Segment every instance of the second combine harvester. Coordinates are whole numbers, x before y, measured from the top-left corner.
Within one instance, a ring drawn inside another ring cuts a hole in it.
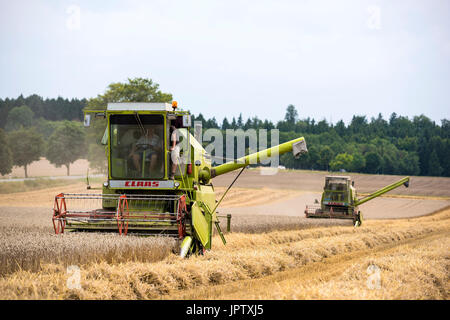
[[[105,145],[108,162],[108,180],[104,183],[101,194],[90,193],[78,194],[61,193],[56,196],[53,211],[53,225],[56,233],[62,233],[66,230],[79,231],[112,231],[124,235],[131,233],[172,236],[181,240],[180,256],[185,256],[211,248],[214,224],[225,245],[225,239],[221,231],[216,211],[218,205],[211,179],[217,176],[290,152],[297,158],[307,151],[305,139],[301,137],[279,145],[215,167],[211,166],[211,157],[202,146],[191,134],[191,117],[188,111],[177,110],[177,104],[157,103],[109,103],[106,110],[87,111],[85,117],[85,125],[89,127],[92,114],[106,119],[107,127],[101,143]],[[178,134],[180,141],[177,147],[182,149],[180,156],[184,161],[172,159],[173,142],[171,138],[174,128]],[[172,172],[176,167],[176,172],[172,178]]]
[[[352,219],[355,226],[359,226],[362,224],[363,216],[358,206],[361,205],[392,190],[401,186],[409,187],[410,178],[406,177],[396,182],[382,188],[362,198],[358,199],[356,190],[354,184],[348,176],[325,176],[325,183],[320,204],[317,199],[315,204],[306,206],[305,212],[306,218],[323,218],[346,219]]]

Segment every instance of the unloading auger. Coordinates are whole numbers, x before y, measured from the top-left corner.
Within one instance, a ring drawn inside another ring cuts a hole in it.
[[[305,139],[301,137],[268,149],[260,151],[215,167],[211,167],[211,157],[197,140],[190,133],[191,117],[188,111],[177,110],[175,101],[172,105],[165,103],[109,103],[106,110],[91,110],[85,112],[85,126],[90,125],[91,115],[104,117],[107,122],[107,127],[102,141],[105,145],[108,162],[108,179],[103,185],[101,194],[90,193],[78,194],[60,193],[55,198],[52,219],[55,233],[62,233],[67,230],[76,231],[104,231],[117,232],[121,235],[133,234],[173,236],[181,241],[180,255],[185,256],[195,253],[201,253],[206,249],[211,249],[214,224],[224,244],[226,242],[221,230],[216,211],[217,205],[214,188],[210,181],[215,177],[292,151],[296,158],[307,151]],[[171,177],[173,161],[170,150],[173,142],[171,138],[175,128],[181,140],[177,146],[181,148],[179,160],[175,161],[176,173]]]

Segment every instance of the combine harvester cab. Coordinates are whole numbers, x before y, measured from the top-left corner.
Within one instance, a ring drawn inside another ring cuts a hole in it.
[[[352,219],[355,226],[359,226],[362,224],[363,216],[359,209],[359,205],[371,200],[402,185],[409,188],[410,177],[406,177],[392,184],[382,188],[360,199],[357,198],[357,193],[354,184],[349,176],[325,176],[325,184],[320,204],[317,200],[315,204],[306,206],[305,212],[306,218],[322,218],[345,219]]]
[[[191,134],[191,117],[188,111],[177,110],[177,105],[175,101],[172,105],[165,103],[109,103],[106,110],[93,110],[85,112],[85,126],[89,126],[91,113],[106,118],[107,126],[102,142],[106,145],[108,164],[108,179],[103,185],[101,194],[91,193],[78,194],[60,193],[55,198],[52,220],[56,234],[66,231],[96,231],[117,232],[121,235],[136,234],[176,237],[181,243],[180,256],[186,256],[193,253],[201,253],[206,249],[210,249],[214,224],[224,244],[226,243],[219,224],[216,209],[225,195],[217,203],[211,178],[291,151],[296,158],[307,151],[306,143],[303,137],[261,151],[215,167],[211,166],[211,157]],[[171,152],[173,145],[172,133],[175,129],[178,141],[175,152]],[[176,168],[174,176],[171,175],[174,163]]]

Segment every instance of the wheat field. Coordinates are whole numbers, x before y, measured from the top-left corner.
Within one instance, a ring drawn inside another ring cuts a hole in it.
[[[64,254],[60,253],[47,253],[49,257],[60,257],[60,261],[42,259],[36,269],[30,261],[30,267],[3,274],[0,280],[0,298],[5,299],[223,299],[227,298],[252,299],[301,299],[305,298],[384,299],[447,299],[449,291],[449,262],[450,208],[431,215],[419,218],[399,220],[367,221],[363,227],[333,226],[281,231],[275,230],[257,234],[234,232],[227,236],[228,245],[223,246],[218,238],[214,238],[215,248],[204,255],[183,259],[172,253],[170,242],[164,245],[154,239],[147,241],[128,238],[107,250],[100,243],[109,243],[117,241],[118,236],[96,235],[92,240],[88,237]],[[366,270],[369,263],[375,263],[382,271],[382,290],[370,290],[364,285],[367,278]],[[79,265],[81,289],[69,289],[67,267],[69,263]],[[64,235],[59,242],[74,243],[80,235]],[[27,254],[19,249],[10,248],[10,255],[26,256]],[[128,257],[120,258],[126,252],[130,252]],[[133,239],[132,251],[128,244]]]
[[[230,233],[225,233],[228,245],[224,246],[217,234],[213,238],[213,249],[203,255],[182,259],[177,256],[178,242],[166,237],[150,238],[131,236],[121,237],[116,234],[78,233],[54,234],[51,222],[51,211],[54,195],[62,191],[75,193],[86,192],[84,184],[80,183],[46,189],[0,195],[0,299],[320,299],[448,299],[450,290],[450,208],[446,207],[426,216],[401,218],[425,206],[431,201],[446,204],[443,191],[436,195],[434,185],[445,182],[432,180],[428,187],[425,179],[417,192],[397,196],[409,202],[393,219],[365,220],[362,227],[354,228],[349,220],[305,219],[302,214],[303,207],[296,202],[304,191],[281,189],[234,187],[221,205],[221,209],[238,209],[243,206],[280,205],[280,212],[276,214],[233,214]],[[376,268],[379,275],[376,289],[368,288],[371,268]],[[79,271],[79,288],[69,286],[74,265]],[[283,209],[293,201],[296,208],[295,215],[284,215]],[[216,186],[217,198],[221,197],[225,188]],[[425,198],[414,198],[421,192],[425,192]],[[246,179],[257,179],[252,172]],[[224,218],[221,230],[226,230]]]
[[[176,241],[170,238],[158,237],[147,238],[135,236],[120,237],[116,234],[80,233],[66,233],[61,236],[50,233],[47,229],[29,229],[21,227],[0,227],[0,274],[5,275],[18,270],[39,271],[42,265],[50,263],[55,263],[65,266],[104,262],[114,264],[131,261],[152,262],[161,260],[176,250]]]

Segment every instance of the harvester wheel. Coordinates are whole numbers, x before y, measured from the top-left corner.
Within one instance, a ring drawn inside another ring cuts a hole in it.
[[[195,253],[199,255],[203,255],[205,251],[205,249],[202,244],[199,240],[195,239],[193,243],[192,249],[192,253]]]
[[[180,248],[180,257],[186,258],[193,254],[203,255],[205,251],[205,250],[200,241],[190,236],[186,236],[181,243]]]
[[[354,216],[353,221],[353,225],[356,227],[358,227],[362,225],[362,215],[360,211],[358,211],[358,213]]]

